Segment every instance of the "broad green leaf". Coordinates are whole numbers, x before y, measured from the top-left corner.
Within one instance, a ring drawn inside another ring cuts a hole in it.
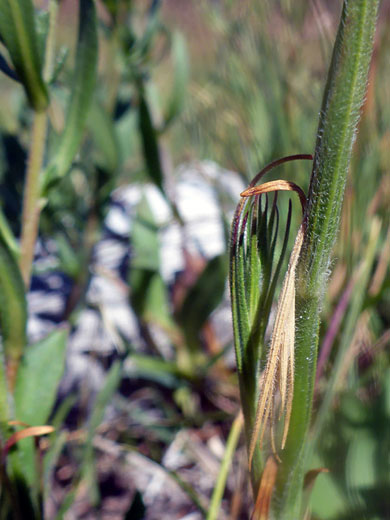
[[[14,255],[9,249],[1,237],[0,239],[0,327],[4,354],[7,363],[7,367],[9,384],[13,386],[15,376],[18,363],[21,357],[26,344],[26,334],[27,310],[24,285],[19,268]]]
[[[66,112],[65,128],[61,136],[59,147],[54,158],[51,162],[45,176],[46,185],[66,174],[80,146],[89,110],[93,97],[97,74],[98,45],[97,20],[94,0],[80,0],[79,15],[79,27],[76,54],[76,61],[72,85],[72,92]]]
[[[14,394],[15,402],[15,413],[16,419],[27,423],[30,425],[43,425],[47,422],[53,407],[56,398],[58,386],[64,370],[65,360],[66,343],[68,331],[63,329],[54,332],[39,342],[28,347],[25,352],[19,367]]]
[[[22,83],[26,91],[31,106],[37,111],[42,111],[48,106],[48,96],[45,84],[42,75],[42,66],[40,57],[38,40],[35,25],[35,17],[33,4],[31,0],[2,0],[0,4],[0,32],[7,48],[19,79]]]
[[[58,386],[64,370],[67,330],[59,330],[54,332],[41,341],[28,347],[25,352],[18,371],[14,394],[16,419],[29,425],[38,426],[45,425],[48,420],[56,398]],[[9,455],[9,467],[13,480],[18,481],[21,493],[28,492],[33,504],[38,508],[39,485],[38,468],[36,464],[36,456],[34,442],[30,437],[17,442],[16,450]]]
[[[31,425],[44,425],[48,419],[55,401],[57,390],[64,368],[67,331],[62,330],[55,332],[40,342],[28,348],[19,368],[14,395],[15,401],[15,415],[17,419]],[[25,487],[29,489],[33,503],[37,504],[39,491],[37,484],[38,480],[34,443],[31,438],[21,440],[17,444],[17,448],[9,457],[10,470],[13,478],[20,482],[21,490]]]

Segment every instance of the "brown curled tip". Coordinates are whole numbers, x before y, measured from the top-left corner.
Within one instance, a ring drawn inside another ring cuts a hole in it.
[[[293,182],[280,180],[276,181],[271,181],[256,187],[256,185],[262,177],[272,169],[284,163],[296,160],[313,160],[313,156],[309,154],[297,154],[295,155],[285,156],[270,163],[263,168],[251,181],[248,188],[241,193],[241,197],[247,197],[273,191],[294,191],[299,195],[303,213],[304,213],[306,206],[306,198],[302,189]]]
[[[241,197],[249,197],[253,195],[258,195],[264,193],[275,191],[295,191],[299,196],[302,208],[302,212],[304,213],[306,206],[306,197],[303,191],[299,186],[294,183],[290,181],[282,180],[275,180],[256,186],[249,187],[240,194]]]
[[[313,156],[310,154],[297,154],[283,157],[273,161],[264,167],[260,172],[255,175],[250,184],[249,187],[254,187],[264,175],[274,168],[284,163],[293,161],[298,160],[313,160]]]

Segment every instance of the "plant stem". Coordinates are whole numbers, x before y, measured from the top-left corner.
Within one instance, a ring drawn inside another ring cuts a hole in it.
[[[21,245],[20,268],[27,291],[29,287],[31,270],[33,261],[35,244],[38,232],[40,209],[40,174],[43,162],[44,155],[47,123],[47,114],[45,110],[44,112],[35,112],[32,130],[32,137],[30,150],[24,191],[22,221]]]
[[[324,95],[320,118],[306,215],[307,229],[297,270],[296,283],[296,328],[294,393],[290,427],[285,449],[281,454],[282,462],[279,467],[273,499],[273,513],[275,518],[295,520],[299,518],[305,463],[306,441],[310,422],[316,366],[319,325],[319,316],[331,253],[338,231],[345,184],[358,122],[365,93],[375,31],[378,0],[345,0]]]
[[[206,520],[214,520],[218,519],[219,512],[229,470],[236,447],[239,439],[243,424],[243,416],[241,411],[233,422],[227,441],[224,456],[221,465],[216,484],[214,488]]]
[[[42,205],[40,200],[41,194],[41,180],[40,175],[44,157],[48,115],[48,109],[41,112],[35,112],[33,122],[32,133],[24,191],[23,202],[20,259],[19,263],[22,276],[27,291],[30,284],[30,279],[36,241],[38,233],[40,213]],[[49,6],[50,23],[45,52],[45,62],[43,76],[45,81],[49,81],[51,77],[53,69],[58,6],[57,0],[51,0]]]

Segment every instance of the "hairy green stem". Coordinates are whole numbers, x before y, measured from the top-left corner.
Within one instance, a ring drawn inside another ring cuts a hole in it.
[[[338,231],[345,184],[362,103],[363,104],[372,49],[379,0],[345,0],[327,81],[320,118],[306,216],[307,229],[297,270],[296,283],[296,330],[294,396],[289,432],[285,449],[281,454],[282,462],[279,467],[272,508],[274,519],[299,519],[305,463],[306,440],[310,422],[316,366],[319,324],[319,313],[333,245]]]

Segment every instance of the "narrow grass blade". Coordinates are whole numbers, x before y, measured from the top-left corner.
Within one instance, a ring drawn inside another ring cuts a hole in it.
[[[210,503],[206,520],[217,520],[219,517],[219,512],[227,479],[229,468],[230,467],[243,425],[243,417],[241,412],[233,422],[227,441],[224,456],[221,465],[217,480]]]

